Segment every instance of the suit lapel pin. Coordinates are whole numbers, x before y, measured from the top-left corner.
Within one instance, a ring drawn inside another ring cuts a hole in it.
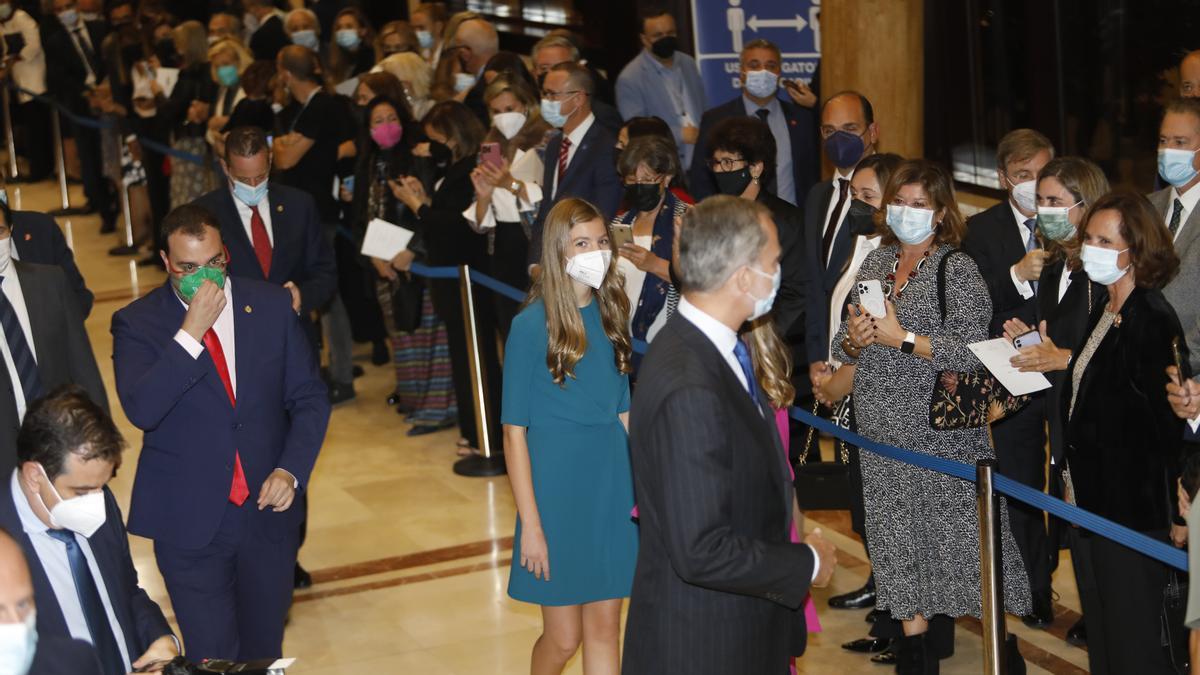
[[[250,305],[246,305],[245,307],[244,305],[244,312],[248,314],[252,313],[252,308]]]
[[[278,205],[277,204],[276,211],[282,213],[284,209],[284,208],[282,204]]]
[[[24,236],[24,240],[27,241],[29,241],[33,238],[32,237],[30,233],[26,233]]]

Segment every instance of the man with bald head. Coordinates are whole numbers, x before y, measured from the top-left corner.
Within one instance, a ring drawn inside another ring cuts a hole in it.
[[[460,62],[463,73],[475,78],[470,90],[463,102],[477,115],[485,126],[490,126],[489,114],[483,99],[483,94],[487,84],[483,77],[483,71],[487,63],[499,50],[499,35],[491,23],[481,18],[473,18],[460,23],[451,42],[451,49]]]
[[[7,628],[18,623],[23,639],[0,645],[0,671],[9,675],[55,675],[63,673],[78,675],[100,675],[102,671],[91,645],[84,641],[50,635],[39,635],[36,626],[36,608],[32,576],[20,546],[7,531],[0,527],[0,624]]]

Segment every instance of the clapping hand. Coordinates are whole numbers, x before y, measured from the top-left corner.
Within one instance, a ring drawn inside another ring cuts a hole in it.
[[[398,179],[389,179],[388,184],[395,198],[403,202],[409,209],[415,213],[423,206],[431,203],[421,182],[413,176],[402,176]]]

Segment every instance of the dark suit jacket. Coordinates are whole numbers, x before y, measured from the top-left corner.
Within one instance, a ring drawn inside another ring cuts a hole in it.
[[[805,313],[805,249],[803,236],[804,224],[802,211],[796,207],[766,190],[761,190],[757,200],[770,210],[775,223],[782,251],[781,257],[782,283],[772,309],[779,335],[788,335],[793,325],[802,321]]]
[[[804,208],[804,199],[818,178],[819,155],[815,136],[812,111],[783,98],[778,99],[784,113],[790,137],[793,175],[797,201],[796,207]],[[697,201],[718,192],[713,178],[706,165],[708,154],[707,140],[712,128],[719,122],[729,118],[746,116],[744,97],[740,95],[734,99],[704,112],[700,122],[699,135],[689,172],[689,189]],[[771,192],[777,192],[776,179],[773,171],[766,174],[764,183]]]
[[[970,218],[967,222],[968,232],[960,247],[974,258],[988,287],[993,309],[993,316],[988,335],[995,337],[1003,334],[1003,322],[1015,316],[1032,325],[1038,303],[1034,297],[1023,299],[1011,280],[1010,268],[1025,256],[1025,245],[1018,232],[1010,203],[1006,200]]]
[[[1107,302],[1107,288],[1090,280],[1082,269],[1072,272],[1066,270],[1065,261],[1060,260],[1044,267],[1039,282],[1036,307],[1038,321],[1045,320],[1047,324],[1047,333],[1054,343],[1061,348],[1072,349],[1086,339],[1092,309]],[[1046,404],[1051,452],[1056,464],[1061,467],[1063,462],[1063,418],[1061,412],[1061,397],[1064,384],[1070,370],[1044,373],[1054,386],[1046,392]],[[1070,275],[1071,281],[1061,301],[1058,298],[1058,287],[1064,271]]]
[[[95,651],[91,644],[86,641],[49,635],[39,635],[35,656],[28,675],[60,675],[64,673],[75,675],[102,675],[102,670]]]
[[[1179,337],[1183,359],[1189,357],[1183,331],[1175,312],[1159,290],[1136,288],[1125,302],[1120,313],[1121,325],[1112,327],[1091,357],[1080,383],[1073,414],[1067,417],[1073,390],[1070,377],[1065,382],[1060,406],[1065,423],[1066,454],[1079,507],[1141,532],[1167,529],[1175,512],[1175,480],[1180,474],[1180,460],[1185,422],[1175,416],[1166,398],[1166,367],[1173,363],[1171,340]],[[1073,353],[1078,355],[1105,308],[1103,303],[1094,308],[1083,338],[1073,347]]]
[[[563,134],[560,130],[552,135],[546,146],[545,153],[543,184],[544,197],[540,204],[536,220],[533,225],[530,246],[529,264],[535,264],[540,261],[543,229],[547,214],[558,200],[568,197],[582,198],[597,206],[607,221],[611,221],[616,214],[622,195],[622,185],[615,168],[613,155],[616,138],[596,118],[584,136],[568,165],[561,184],[556,186],[554,194],[550,192],[554,182]]]
[[[59,386],[74,383],[83,387],[91,399],[107,411],[108,404],[106,392],[76,299],[61,267],[13,261],[20,283],[30,321],[30,326],[43,392],[49,393]],[[12,388],[21,384],[11,382],[7,368],[0,364],[0,472],[7,474],[16,464],[15,441],[19,428]]]
[[[117,621],[122,629],[131,660],[136,660],[156,640],[172,632],[160,608],[139,585],[138,574],[132,560],[122,514],[111,491],[107,487],[103,489],[106,512],[106,521],[88,540],[105,585]],[[69,639],[71,635],[49,579],[28,535],[22,528],[14,499],[25,499],[23,493],[13,495],[10,471],[0,482],[0,525],[14,537],[23,549],[32,576],[37,608],[37,629],[40,636]],[[76,671],[56,671],[63,673]]]
[[[278,16],[271,15],[260,25],[259,29],[254,32],[250,38],[249,47],[254,56],[255,60],[265,60],[274,61],[278,53],[282,48],[292,43],[286,34],[283,22]]]
[[[145,433],[133,488],[128,524],[130,532],[182,548],[200,548],[208,544],[219,527],[229,497],[235,451],[239,453],[252,498],[275,467],[289,471],[305,489],[324,437],[330,411],[327,391],[318,374],[314,353],[291,306],[290,294],[279,286],[245,278],[233,278],[232,296],[236,346],[237,404],[232,406],[212,359],[206,352],[194,359],[173,339],[183,322],[186,309],[167,283],[113,314],[115,386],[128,419]],[[270,537],[299,526],[303,509],[291,508],[281,513],[250,508],[256,530]]]
[[[596,121],[613,135],[614,139],[618,136],[621,128],[625,123],[616,107],[601,100],[592,100],[592,111],[596,117]]]
[[[786,673],[788,656],[802,653],[806,639],[802,603],[808,591],[815,562],[810,547],[789,542],[793,490],[772,411],[756,407],[729,366],[706,336],[681,314],[674,315],[656,337],[644,361],[631,414],[631,454],[640,518],[640,545],[625,638],[623,674],[630,675],[673,673]]]
[[[24,262],[58,266],[62,268],[77,298],[82,317],[86,318],[90,313],[94,298],[76,264],[74,256],[55,220],[47,214],[31,211],[13,211],[12,238],[20,260]]]
[[[263,280],[280,286],[291,280],[301,292],[301,315],[307,315],[310,311],[324,306],[336,292],[337,274],[331,246],[323,235],[314,199],[302,191],[271,180],[266,201],[259,204],[260,209],[269,208],[274,239],[269,277],[264,277],[250,239],[247,235],[230,190],[225,186],[199,197],[195,202],[211,210],[218,217],[223,240],[230,253],[228,273],[232,276]]]
[[[86,89],[87,67],[83,58],[76,49],[70,35],[57,18],[50,15],[43,23],[42,43],[46,58],[46,83],[49,91],[56,99],[76,112],[88,113],[86,101],[82,95]],[[101,71],[95,73],[96,85],[104,78],[101,50],[102,43],[107,34],[107,28],[102,21],[84,23]]]
[[[431,205],[419,208],[417,223],[426,250],[428,264],[438,266],[455,266],[467,264],[480,269],[487,269],[486,238],[473,231],[462,214],[474,200],[474,188],[469,175],[477,163],[475,156],[470,155],[447,167],[440,183],[435,190],[431,190]]]
[[[837,195],[831,181],[823,181],[811,187],[805,200],[804,209],[805,214],[804,237],[805,256],[804,277],[806,314],[802,333],[795,324],[792,329],[792,336],[803,335],[807,362],[827,361],[831,328],[828,324],[830,295],[842,275],[853,252],[854,235],[844,221],[831,243],[828,265],[822,259],[822,239],[831,202]]]

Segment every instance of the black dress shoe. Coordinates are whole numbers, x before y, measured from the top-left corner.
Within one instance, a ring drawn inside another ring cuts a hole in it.
[[[873,609],[865,616],[864,620],[868,623],[875,623],[880,620],[887,620],[890,618],[890,614],[885,610]]]
[[[868,637],[851,641],[840,645],[843,649],[854,652],[875,654],[885,651],[891,646],[893,641],[889,638],[874,638]]]
[[[437,432],[448,428],[454,425],[454,423],[445,423],[439,425],[421,424],[415,425],[406,432],[406,436],[413,437],[421,436]]]
[[[876,592],[873,585],[865,585],[859,589],[845,594],[829,597],[828,604],[831,608],[838,609],[860,609],[874,607],[876,600]]]
[[[1054,618],[1052,602],[1049,597],[1035,597],[1033,601],[1033,609],[1032,613],[1021,618],[1025,625],[1032,628],[1045,629],[1053,623]]]
[[[1085,621],[1082,617],[1073,624],[1067,632],[1066,637],[1067,642],[1072,645],[1082,647],[1086,646],[1087,640],[1087,635]]]
[[[373,343],[371,361],[373,365],[379,366],[389,363],[392,359],[392,354],[390,349],[385,340],[379,340]]]
[[[137,255],[140,251],[140,246],[121,245],[109,249],[108,255],[113,256]]]
[[[294,568],[294,589],[305,589],[312,586],[312,576],[297,562]]]
[[[898,662],[898,654],[895,648],[890,648],[872,656],[870,660],[872,663],[889,666],[895,666]]]
[[[358,365],[354,365],[352,368],[352,377],[357,378],[362,377],[365,373],[364,369]]]
[[[352,383],[332,383],[328,388],[328,393],[330,404],[335,406],[352,400],[357,396]]]

